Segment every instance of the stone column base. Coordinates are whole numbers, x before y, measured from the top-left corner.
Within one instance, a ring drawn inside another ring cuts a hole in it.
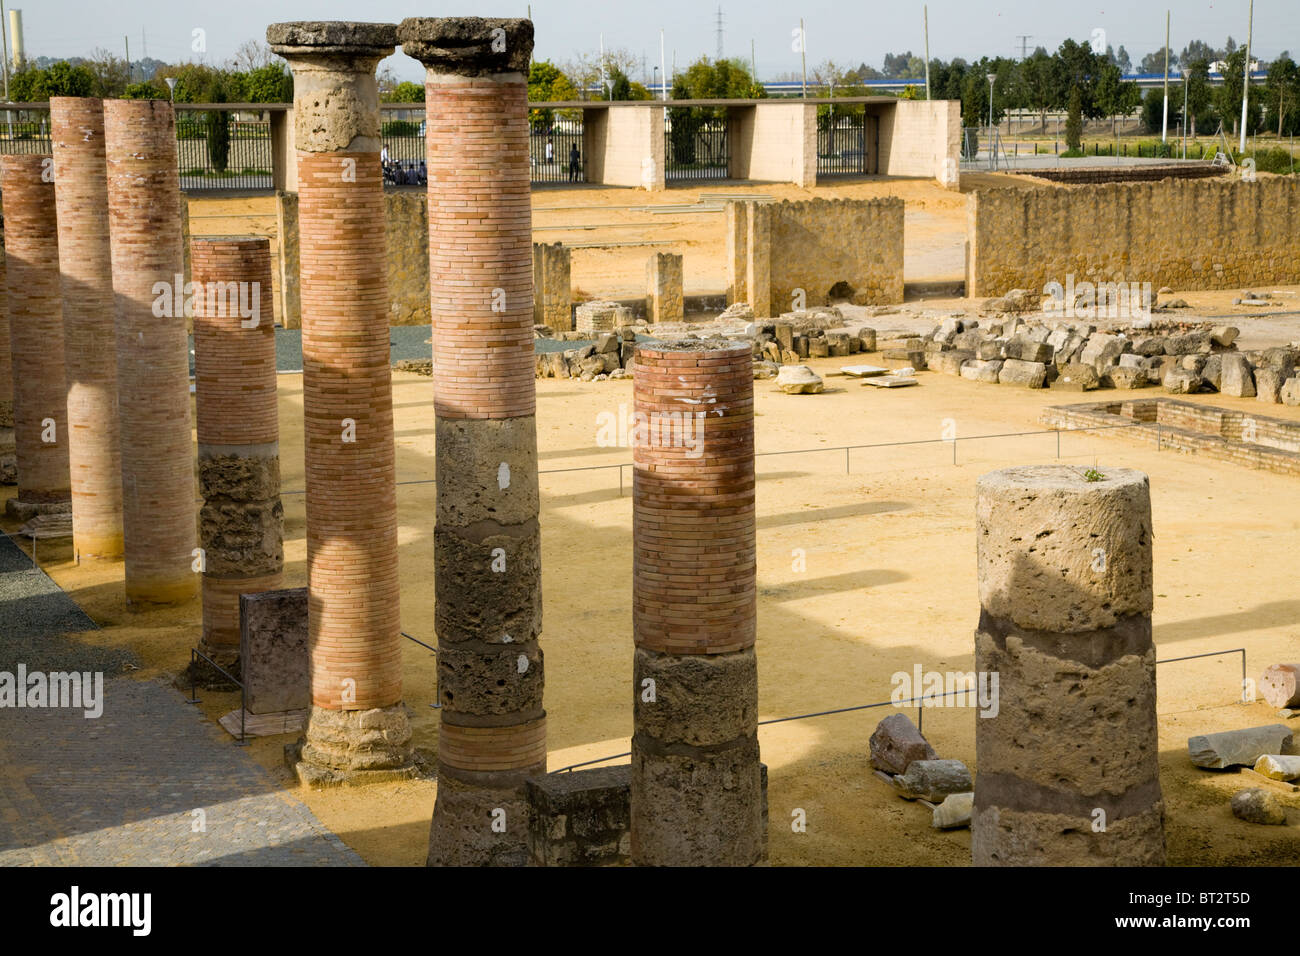
[[[70,498],[47,501],[34,501],[12,498],[7,501],[5,506],[6,514],[24,522],[38,515],[71,513],[71,502]]]
[[[410,723],[403,702],[388,707],[348,711],[331,710],[312,705],[308,712],[306,736],[295,744],[286,747],[286,760],[302,785],[314,788],[377,783],[413,778],[418,775],[411,740]]]
[[[526,771],[505,773],[464,774],[477,782],[470,783],[450,775],[445,767],[441,767],[437,785],[437,794],[429,840],[428,866],[533,866],[529,847],[530,809],[526,787],[527,776],[545,772],[545,763]]]

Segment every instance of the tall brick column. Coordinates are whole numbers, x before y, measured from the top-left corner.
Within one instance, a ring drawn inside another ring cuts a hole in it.
[[[998,675],[997,715],[975,719],[977,771],[972,826],[972,854],[975,865],[1164,865],[1163,801],[1158,776],[1155,655],[1152,639],[1152,527],[1148,476],[1138,471],[1107,467],[1095,482],[1073,467],[1032,465],[982,475],[977,484],[977,558],[981,615],[975,642],[977,671]]]
[[[193,559],[197,545],[193,448],[190,418],[188,343],[184,305],[181,211],[174,116],[170,102],[156,100],[107,100],[104,104],[110,243],[114,294],[126,592],[127,604],[173,604],[191,599],[200,587]]]
[[[304,780],[376,780],[413,771],[409,721],[402,700],[395,466],[379,106],[375,66],[397,46],[395,25],[341,22],[272,23],[266,33],[273,50],[288,60],[294,75],[294,116],[298,176],[308,564],[311,707],[298,775]]]
[[[268,239],[253,237],[216,237],[191,239],[191,273],[194,286],[194,336],[197,426],[200,494],[204,501],[200,514],[200,537],[206,560],[202,583],[203,609],[202,645],[209,656],[224,666],[238,662],[240,645],[239,594],[280,588],[283,568],[283,510],[280,498],[276,361],[270,248]]]
[[[405,52],[426,64],[426,104],[437,487],[435,538],[436,625],[441,696],[438,789],[430,835],[429,865],[524,865],[528,860],[525,778],[546,769],[541,632],[539,508],[535,419],[532,260],[526,76],[533,40],[532,21],[516,19],[414,18],[403,21],[398,31]]]
[[[109,233],[103,102],[96,98],[53,97],[50,102],[64,324],[74,549],[79,558],[120,559],[123,553],[123,530],[113,289]]]
[[[633,421],[634,461],[633,545],[634,725],[631,772],[631,853],[636,865],[755,865],[762,857],[761,788],[757,723],[755,498],[752,363],[748,345],[650,343],[637,347]]]
[[[24,520],[36,514],[70,511],[70,492],[64,340],[59,281],[59,262],[52,158],[44,154],[0,155],[0,184],[3,188],[7,299],[14,387],[13,412],[19,494],[6,503],[8,513]]]
[[[0,485],[14,485],[17,481],[16,455],[14,436],[13,402],[14,384],[12,373],[10,330],[7,296],[5,292],[5,263],[2,241],[0,241]]]

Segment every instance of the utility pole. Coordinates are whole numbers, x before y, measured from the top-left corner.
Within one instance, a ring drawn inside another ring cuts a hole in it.
[[[661,83],[661,99],[666,101],[668,97],[668,87],[669,83],[666,71],[664,35],[664,31],[661,27],[660,35]]]
[[[128,85],[130,84],[132,77],[131,62],[129,52],[129,38],[124,34],[124,42]]]
[[[758,86],[759,84],[756,65],[755,42],[751,36],[751,74],[754,86]]]
[[[716,16],[716,62],[720,62],[724,57],[724,20],[721,6],[719,5]]]
[[[801,16],[800,21],[800,47],[802,67],[802,97],[807,100],[807,81],[806,58],[806,33],[804,24],[804,20]]]
[[[926,97],[927,101],[931,100],[930,60],[930,56],[928,36],[928,4],[923,7],[923,15],[925,47],[925,65]]]
[[[1162,124],[1162,143],[1167,142],[1167,126],[1168,108],[1169,54],[1170,32],[1170,11],[1167,10],[1166,25],[1165,61],[1164,76],[1164,90]]]
[[[7,17],[4,10],[3,0],[0,0],[0,43],[4,48],[0,60],[3,64],[4,96],[6,102],[9,102],[9,72],[8,43],[6,26],[7,22]],[[5,115],[11,118],[7,110]]]
[[[1187,149],[1188,100],[1188,90],[1190,70],[1186,65],[1182,65],[1181,72],[1183,77],[1184,93],[1184,107],[1182,119],[1183,146],[1182,151],[1182,158],[1186,161]]]
[[[1244,153],[1246,146],[1247,113],[1249,86],[1251,79],[1251,49],[1253,37],[1253,0],[1250,0],[1248,28],[1248,38],[1245,53],[1244,75],[1239,152]]]

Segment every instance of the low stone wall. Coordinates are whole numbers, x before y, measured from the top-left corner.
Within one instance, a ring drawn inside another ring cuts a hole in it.
[[[1155,182],[1170,178],[1184,180],[1213,178],[1225,175],[1229,169],[1225,166],[1215,166],[1208,163],[1200,164],[1179,164],[1163,165],[1124,165],[1108,167],[1081,168],[1033,169],[1017,171],[1017,175],[1029,176],[1054,182],[1070,184],[1096,184],[1126,182]]]
[[[860,305],[879,305],[903,302],[903,259],[904,201],[896,196],[870,200],[816,200],[767,204],[751,200],[727,202],[725,212],[729,304],[748,303],[760,319],[807,307],[829,305],[833,295]]]
[[[1013,288],[1043,291],[1049,283],[1084,282],[1143,282],[1185,290],[1241,288],[1256,284],[1300,284],[1300,184],[1300,180],[1263,175],[1254,183],[1223,179],[1070,186],[1054,189],[991,189],[974,192],[968,199],[967,296],[999,295]]]
[[[1226,461],[1259,470],[1300,477],[1300,423],[1173,399],[1152,399],[1078,404],[1048,407],[1040,413],[1040,423],[1062,430],[1105,427],[1104,435],[1154,447]]]

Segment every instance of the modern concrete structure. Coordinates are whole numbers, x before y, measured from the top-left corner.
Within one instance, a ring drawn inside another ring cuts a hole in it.
[[[123,514],[112,269],[110,248],[103,101],[96,98],[54,97],[50,101],[64,329],[73,542],[76,558],[121,559],[123,552]]]
[[[763,853],[761,777],[757,734],[756,587],[752,356],[749,343],[720,346],[698,342],[640,344],[635,359],[633,548],[634,726],[631,769],[631,854],[638,865],[754,865]]]
[[[109,100],[104,103],[109,218],[115,316],[119,420],[122,476],[126,600],[130,604],[172,604],[190,600],[198,591],[194,464],[190,417],[188,344],[183,289],[183,247],[174,114],[169,102],[153,100]]]
[[[430,835],[429,865],[526,865],[529,859],[526,778],[546,770],[546,733],[541,646],[540,546],[533,337],[533,283],[526,76],[533,43],[533,23],[523,19],[411,18],[398,28],[404,51],[426,65],[429,234],[437,456],[437,513],[434,534],[440,713],[438,789]]]
[[[397,46],[395,25],[342,22],[273,23],[266,32],[273,51],[287,59],[294,74],[294,114],[300,211],[302,333],[312,707],[297,772],[304,781],[375,780],[413,771],[409,722],[402,700],[395,468],[378,94],[374,68]]]
[[[204,237],[191,240],[191,270],[194,293],[194,341],[199,480],[201,497],[200,536],[206,560],[202,580],[203,612],[202,650],[222,667],[237,663],[240,655],[240,595],[278,589],[283,581],[283,509],[281,504],[274,322],[269,239],[254,237]]]
[[[1163,805],[1159,780],[1154,647],[1152,641],[1152,530],[1149,482],[1146,474],[1128,469],[1031,466],[986,473],[977,483],[977,558],[981,616],[975,639],[976,671],[998,676],[996,714],[976,719],[977,772],[972,823],[972,854],[975,865],[1164,865]]]
[[[4,232],[7,301],[14,387],[13,413],[18,479],[18,495],[6,502],[7,513],[24,520],[37,514],[70,511],[70,490],[64,343],[52,157],[38,154],[9,154],[0,156],[0,182],[4,195]]]

